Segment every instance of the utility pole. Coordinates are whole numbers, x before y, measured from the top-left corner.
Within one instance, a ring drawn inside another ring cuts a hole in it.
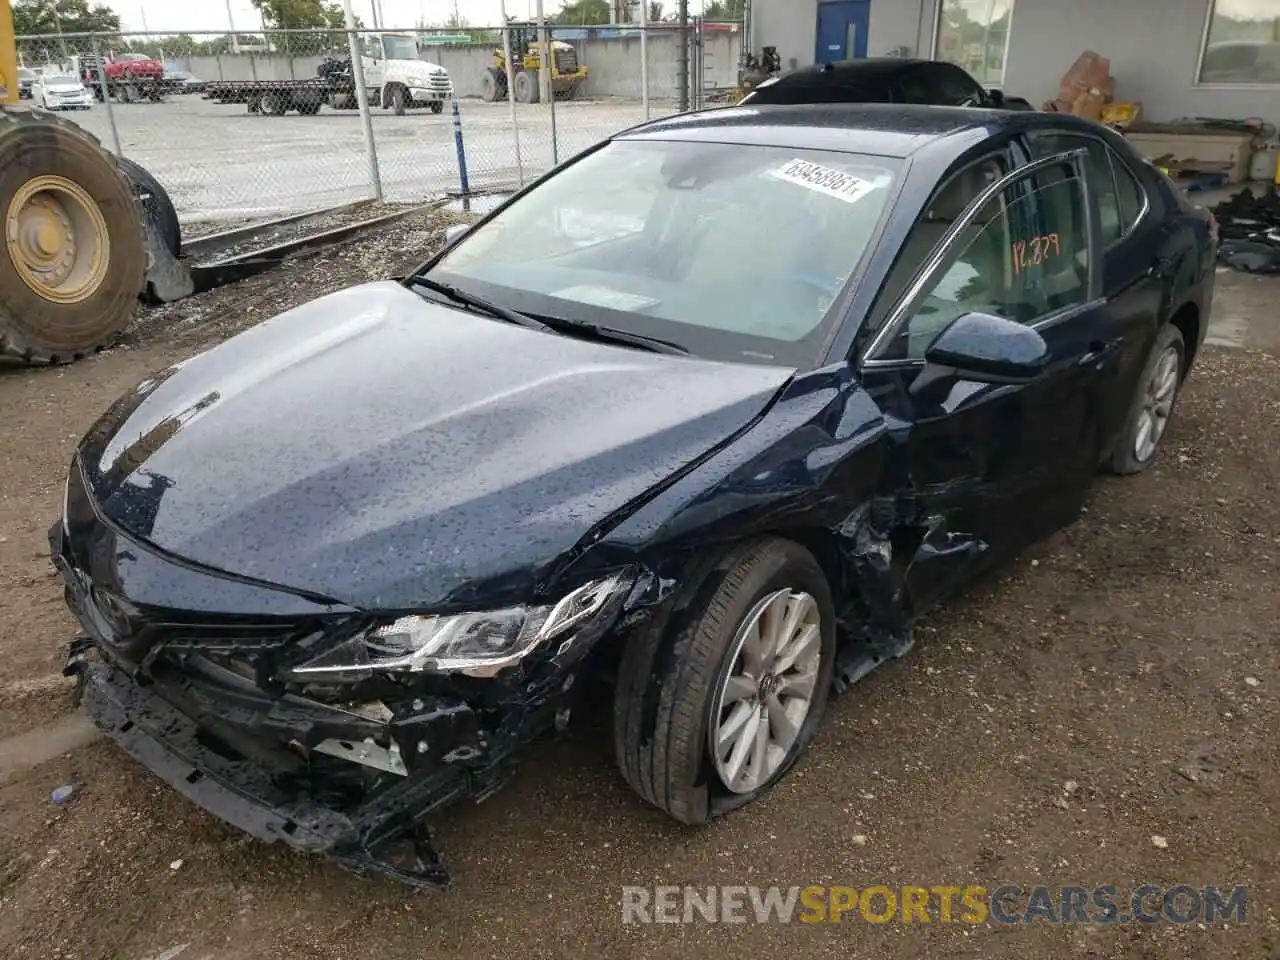
[[[680,43],[678,55],[677,69],[678,73],[677,81],[678,85],[679,111],[684,112],[689,111],[690,75],[690,48],[691,38],[689,32],[689,15],[688,0],[678,0],[678,14]]]
[[[239,47],[238,37],[236,33],[232,11],[231,0],[226,0],[225,5],[228,18],[228,23],[230,32],[231,52],[236,55],[240,52]]]
[[[57,0],[49,0],[47,7],[52,16],[55,27],[55,31],[59,38],[59,45],[62,59],[67,61],[68,55],[66,45],[62,35],[62,29],[57,8]]]

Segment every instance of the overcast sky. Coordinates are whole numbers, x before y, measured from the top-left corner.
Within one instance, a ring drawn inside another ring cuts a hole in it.
[[[208,30],[226,30],[228,26],[227,0],[105,0],[119,14],[124,30],[148,30],[169,33]],[[454,0],[381,0],[384,28],[412,27],[420,19],[430,23],[443,23],[454,11]],[[458,11],[469,24],[480,26],[501,23],[501,0],[456,0]],[[248,0],[230,0],[231,13],[237,30],[261,30],[260,16]],[[530,16],[536,8],[534,0],[505,0],[508,15]],[[354,13],[367,25],[372,25],[371,0],[352,0]],[[544,0],[544,9],[549,13],[560,8],[561,0]],[[699,12],[703,5],[702,0],[690,0],[691,13]],[[664,0],[665,5],[674,10],[675,0]]]

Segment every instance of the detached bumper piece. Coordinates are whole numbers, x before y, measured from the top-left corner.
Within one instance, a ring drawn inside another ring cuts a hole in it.
[[[449,768],[421,777],[407,777],[345,811],[282,789],[266,769],[246,759],[232,759],[205,736],[193,721],[153,692],[111,665],[87,661],[83,645],[73,644],[66,671],[79,676],[83,705],[93,722],[125,751],[193,803],[252,836],[269,843],[282,842],[298,850],[326,855],[353,873],[388,877],[418,888],[442,888],[449,884],[449,874],[420,821],[431,813],[461,799],[481,797],[491,792],[495,782],[479,771]]]

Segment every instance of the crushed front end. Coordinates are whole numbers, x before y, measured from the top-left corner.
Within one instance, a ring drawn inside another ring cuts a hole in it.
[[[386,875],[420,888],[446,885],[449,877],[422,822],[432,813],[461,800],[481,801],[501,785],[520,746],[566,720],[577,674],[589,649],[614,625],[636,580],[621,574],[576,589],[556,603],[480,614],[391,618],[205,571],[160,553],[98,516],[77,466],[72,467],[64,518],[50,529],[51,555],[65,583],[67,601],[88,636],[72,642],[65,672],[78,677],[77,693],[92,721],[124,750],[197,805],[261,840],[327,855],[355,872]]]

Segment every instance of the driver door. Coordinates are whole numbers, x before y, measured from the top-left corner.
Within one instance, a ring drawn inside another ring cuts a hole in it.
[[[381,38],[376,36],[361,38],[362,64],[367,97],[371,98],[383,87],[385,68],[385,58]],[[377,100],[371,99],[372,104]]]
[[[897,436],[892,474],[900,504],[929,533],[903,575],[912,608],[920,610],[985,565],[1008,556],[1077,518],[1102,445],[1099,401],[1114,370],[1112,323],[1101,295],[1097,219],[1089,197],[1083,153],[1070,153],[1039,160],[999,179],[986,159],[962,171],[943,188],[930,207],[939,209],[948,190],[967,189],[974,198],[949,225],[921,271],[914,273],[864,354],[861,367],[863,385],[883,409]],[[925,355],[932,341],[957,317],[973,312],[993,314],[1033,327],[1044,340],[1051,359],[1046,369],[1028,383],[990,383],[958,373],[924,388]]]

